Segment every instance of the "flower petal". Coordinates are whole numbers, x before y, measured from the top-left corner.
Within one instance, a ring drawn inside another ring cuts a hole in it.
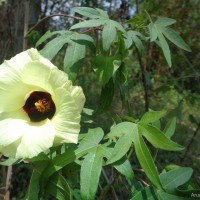
[[[85,103],[85,98],[82,88],[77,86],[73,86],[71,89],[71,95],[75,101],[75,103],[79,110],[82,110]]]
[[[17,149],[16,158],[31,158],[38,155],[38,154],[47,150],[53,145],[54,136],[55,132],[54,128],[50,121],[48,119],[39,123],[30,123],[26,130],[25,129],[25,133],[23,136],[21,140],[21,142]]]
[[[64,142],[69,143],[77,143],[78,139],[78,134],[80,130],[80,114],[81,110],[76,106],[76,102],[69,92],[68,92],[63,88],[59,88],[55,90],[56,96],[59,97],[57,104],[58,105],[56,113],[52,120],[52,122],[54,125],[56,132],[56,137],[60,138],[61,142],[64,143]]]
[[[51,73],[51,69],[46,65],[38,61],[31,61],[25,65],[23,70],[22,71],[21,75],[22,81],[23,83],[35,86],[35,88],[41,88],[44,90],[49,92],[52,91],[51,88],[51,86],[48,81],[49,77]]]
[[[1,114],[0,119],[0,146],[6,146],[21,138],[22,137],[27,126],[27,118],[25,114],[20,109],[20,111],[8,113]]]
[[[3,64],[3,66],[9,66],[14,69],[18,72],[22,72],[21,71],[26,64],[32,61],[36,61],[37,60],[48,66],[51,68],[55,67],[49,60],[40,55],[37,49],[32,48],[30,49],[22,52],[18,54],[9,60],[6,60]]]

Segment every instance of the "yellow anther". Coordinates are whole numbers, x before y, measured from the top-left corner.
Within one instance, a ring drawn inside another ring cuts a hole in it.
[[[35,106],[38,111],[44,113],[44,112],[48,112],[50,108],[50,102],[45,99],[39,99],[36,103],[35,101]]]

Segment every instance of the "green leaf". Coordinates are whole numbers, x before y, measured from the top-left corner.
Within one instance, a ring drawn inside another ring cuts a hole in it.
[[[57,199],[62,200],[67,200],[65,199],[71,200],[72,198],[72,197],[71,193],[70,188],[67,182],[63,176],[57,173],[56,172],[53,176],[52,175],[48,181],[46,188],[46,192],[48,193]]]
[[[171,138],[175,132],[176,126],[176,117],[174,117],[170,120],[169,120],[166,126],[163,131],[168,138]]]
[[[114,83],[112,78],[111,78],[108,83],[104,86],[102,88],[100,98],[97,109],[95,110],[94,114],[96,115],[101,114],[107,111],[109,108],[112,102],[114,94]]]
[[[162,28],[160,27],[161,30],[165,37],[173,43],[180,48],[186,50],[184,51],[188,51],[191,52],[191,48],[187,45],[177,32],[170,28],[162,27]]]
[[[69,38],[74,40],[75,41],[70,41],[65,54],[64,61],[64,71],[68,73],[69,77],[71,80],[75,80],[77,74],[82,60],[85,56],[85,45],[80,45],[76,40],[80,39],[79,35],[77,34],[73,34],[73,37]]]
[[[154,190],[153,187],[149,186],[147,187],[145,187],[144,190],[137,192],[136,195],[135,194],[133,198],[130,199],[133,200],[158,200],[158,199]]]
[[[106,20],[104,19],[91,19],[93,20],[89,20],[78,23],[72,26],[71,26],[70,30],[81,28],[87,28],[96,27],[104,25]]]
[[[128,151],[129,150],[133,140],[133,136],[132,131],[127,131],[127,133],[119,138],[119,140],[117,141],[115,146],[106,164],[107,164],[107,165],[117,161],[123,157]]]
[[[65,43],[69,42],[69,38],[65,35],[60,35],[62,36],[59,36],[55,38],[46,44],[45,46],[40,52],[42,55],[50,60],[52,60],[57,53],[58,53]]]
[[[142,134],[154,147],[170,151],[176,151],[183,150],[184,148],[183,146],[179,145],[171,140],[161,131],[155,127],[151,125],[140,124],[142,125],[138,125],[139,130],[140,134]]]
[[[11,166],[19,163],[23,160],[22,159],[18,159],[10,157],[11,158],[9,158],[4,161],[0,162],[0,165],[5,166]]]
[[[148,26],[148,27],[150,34],[150,41],[152,42],[156,40],[158,36],[158,34],[157,30],[154,25],[154,23],[150,23]]]
[[[120,31],[123,33],[127,33],[126,32],[123,26],[118,22],[113,20],[109,20],[111,24],[112,22],[113,26],[114,26]]]
[[[147,176],[156,188],[161,189],[162,189],[162,185],[161,185],[158,173],[152,157],[141,135],[137,134],[134,140],[134,142],[136,154],[137,157],[141,166],[144,170]]]
[[[76,160],[77,156],[76,157],[75,152],[76,146],[74,146],[72,147],[67,149],[66,152],[60,155],[58,155],[52,160],[53,164],[48,167],[43,175],[41,183],[42,182],[43,184],[47,184],[46,183],[49,177],[64,167],[70,163],[74,162]]]
[[[93,18],[101,18],[102,16],[100,12],[96,9],[91,8],[87,7],[74,7],[70,9],[72,10],[70,11],[73,11],[77,13],[86,17]]]
[[[189,181],[190,178],[193,172],[192,168],[186,167],[181,167],[177,169],[176,169],[166,172],[160,174],[160,179],[163,187],[166,191],[170,193],[174,193],[175,192],[177,187],[184,184]]]
[[[40,183],[41,177],[44,172],[45,168],[49,165],[49,162],[43,161],[38,161],[33,164],[34,169],[33,170],[30,181],[29,186],[28,192],[26,200],[34,200],[39,199],[40,187]]]
[[[129,38],[130,37],[131,38],[135,45],[141,55],[142,55],[144,51],[144,47],[140,38],[144,38],[144,36],[140,33],[136,31],[130,30],[132,31],[128,31],[127,33]]]
[[[171,18],[161,17],[160,17],[156,20],[155,24],[162,26],[168,26],[173,24],[176,23],[176,20]]]
[[[83,200],[91,200],[95,198],[95,194],[98,186],[99,180],[100,175],[102,166],[102,156],[101,151],[99,151],[98,147],[86,155],[81,167],[80,181],[81,191],[81,196]]]
[[[146,124],[152,123],[157,121],[166,114],[166,111],[151,111],[147,112],[144,114],[139,122],[139,123]]]
[[[93,129],[89,129],[88,133],[85,136],[81,141],[78,148],[75,152],[79,157],[89,152],[93,149],[98,146],[99,143],[102,139],[104,135],[104,133],[102,129],[100,128],[95,128]]]
[[[118,124],[111,129],[110,133],[108,133],[105,137],[105,139],[110,138],[120,137],[124,135],[129,132],[133,132],[131,133],[133,134],[138,131],[137,124],[129,122],[122,122]]]
[[[65,34],[65,35],[68,34],[72,34],[72,32],[70,31],[63,30],[59,31],[55,31],[51,32],[52,31],[47,31],[37,42],[35,46],[36,47],[37,47],[43,43],[45,41],[55,35],[60,34],[60,35]]]
[[[111,131],[106,137],[106,138],[121,137],[125,140],[124,138],[126,138],[127,141],[124,142],[128,143],[128,140],[130,140],[134,142],[136,154],[139,161],[146,174],[151,181],[156,187],[161,189],[162,187],[160,183],[160,182],[157,170],[150,153],[147,147],[144,142],[142,137],[138,132],[138,128],[137,124],[129,122],[124,122],[120,123],[111,129]],[[128,147],[121,147],[124,148],[125,148],[125,150],[123,149],[124,153],[126,149]],[[112,155],[118,155],[113,153],[114,151],[113,149]],[[121,146],[121,142],[120,140],[120,145],[118,146]],[[119,148],[116,148],[117,152]],[[117,154],[120,155],[120,154],[121,153]],[[110,160],[112,159],[111,157]]]
[[[170,68],[172,66],[171,59],[171,55],[170,50],[165,38],[164,37],[160,32],[158,35],[158,36],[161,47],[165,58]]]
[[[141,134],[143,134],[150,143],[157,148],[158,148],[171,151],[179,151],[184,149],[184,147],[174,142],[167,137],[164,132],[160,131],[158,128],[151,125],[142,125],[141,127],[140,125]]]
[[[134,179],[134,175],[131,164],[130,163],[128,159],[124,156],[123,158],[118,161],[114,163],[113,164],[114,168],[126,177],[126,179],[130,182],[128,183],[132,183],[133,179]]]
[[[93,67],[100,83],[102,86],[106,86],[105,85],[115,73],[120,66],[121,64],[121,60],[116,56],[111,57],[107,56],[102,55],[104,54],[100,54],[96,56],[94,61],[94,65]]]
[[[102,33],[103,43],[103,49],[105,52],[109,50],[110,47],[116,36],[116,29],[111,20],[108,20],[104,26]]]

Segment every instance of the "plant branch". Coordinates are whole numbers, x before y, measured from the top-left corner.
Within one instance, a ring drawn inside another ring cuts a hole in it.
[[[199,123],[195,131],[194,132],[192,137],[189,142],[187,146],[184,154],[182,158],[181,159],[180,163],[183,164],[184,161],[187,156],[188,153],[191,147],[195,137],[196,137],[197,134],[200,129],[200,123]]]
[[[44,21],[50,18],[57,16],[61,16],[65,17],[72,18],[83,21],[85,21],[85,19],[73,16],[65,14],[54,14],[46,16],[43,18],[37,23],[32,27],[31,27],[27,33],[28,34]]]

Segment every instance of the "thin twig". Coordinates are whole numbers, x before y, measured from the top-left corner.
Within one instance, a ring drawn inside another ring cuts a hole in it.
[[[6,189],[5,194],[5,200],[10,200],[10,186],[12,174],[12,166],[8,166],[7,173],[6,182],[6,184],[5,191]]]
[[[65,14],[54,14],[46,16],[45,17],[41,19],[41,20],[32,27],[31,27],[27,33],[28,34],[33,30],[44,21],[48,19],[56,16],[60,16],[72,18],[83,21],[85,21],[85,19],[73,16]]]
[[[187,156],[188,152],[189,152],[190,148],[191,147],[195,137],[196,137],[197,134],[200,129],[200,123],[199,123],[195,131],[194,132],[192,137],[189,142],[187,146],[184,154],[182,158],[181,159],[180,163],[183,164],[184,161]]]

